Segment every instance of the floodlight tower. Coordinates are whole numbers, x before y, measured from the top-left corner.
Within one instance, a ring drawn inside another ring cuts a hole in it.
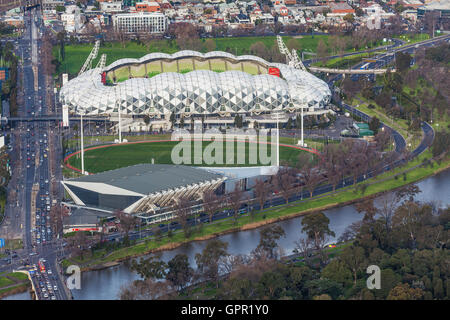
[[[80,113],[81,119],[81,124],[80,122],[81,130],[81,168],[83,176],[85,174],[84,165],[84,145],[83,120],[83,116],[84,110]]]
[[[276,164],[277,170],[279,167],[279,120],[282,116],[283,115],[279,112],[275,112],[271,114],[273,118],[276,119],[276,129],[277,134],[276,143]]]
[[[121,120],[121,102],[117,100],[117,87],[116,85],[115,89],[116,103],[117,104],[118,102],[118,110],[119,118],[119,122],[118,126],[119,126],[118,130],[119,136],[119,143],[122,143],[122,137]],[[120,97],[120,86],[119,88],[119,99]]]

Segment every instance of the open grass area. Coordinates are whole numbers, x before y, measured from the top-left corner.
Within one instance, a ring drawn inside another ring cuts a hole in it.
[[[24,281],[28,280],[28,276],[24,273],[20,272],[15,272],[7,274],[7,276],[13,278],[18,281]]]
[[[168,164],[172,164],[172,153],[175,146],[180,144],[176,141],[167,141],[163,142],[159,142],[113,145],[107,147],[90,150],[85,150],[85,169],[91,173],[95,173],[143,163]],[[236,166],[247,166],[270,165],[270,163],[264,163],[259,156],[260,148],[263,147],[267,148],[266,154],[271,157],[271,150],[270,146],[252,143],[235,142],[232,153],[227,151],[227,142],[223,142],[222,147],[224,151],[221,157],[217,152],[217,159],[215,151],[211,150],[212,143],[203,141],[202,146],[203,153],[195,153],[196,142],[193,143],[183,151],[178,152],[174,151],[174,154],[182,156],[186,153],[188,160],[182,163],[186,165],[207,166],[223,166],[227,167]],[[286,161],[294,166],[300,153],[304,151],[294,148],[280,146],[280,162]],[[81,161],[80,156],[76,155],[68,160],[68,164],[77,168],[81,168]],[[207,155],[211,155],[215,160],[213,163],[209,163],[205,160]],[[251,155],[255,157],[253,162]],[[219,148],[221,144],[216,144]]]
[[[399,35],[397,38],[401,40],[406,41],[406,44],[409,44],[418,42],[430,39],[430,35],[426,33],[423,33],[419,34],[411,34]]]
[[[409,126],[407,120],[403,119],[394,119],[390,117],[385,114],[383,109],[374,101],[368,100],[358,95],[357,99],[353,99],[351,104],[358,107],[356,108],[372,117],[375,116],[382,122],[398,131],[406,140],[407,146],[411,143],[410,150],[413,150],[420,144],[422,137],[421,131],[413,132],[409,131]],[[374,110],[368,107],[370,104],[374,106]]]
[[[105,43],[100,47],[97,58],[93,62],[93,67],[97,64],[102,54],[107,54],[106,66],[119,59],[126,58],[140,58],[148,53],[157,52],[161,52],[170,54],[181,51],[174,40],[151,40],[150,42],[139,44],[133,41],[126,42],[123,47],[121,43]],[[65,44],[65,60],[61,60],[58,46],[53,47],[53,55],[61,64],[58,73],[68,73],[72,75],[76,75],[85,61],[93,47],[93,44]],[[213,39],[216,44],[216,51],[228,51],[236,55],[250,54],[249,50],[252,44],[259,42],[264,43],[268,49],[276,46],[276,36],[267,36],[265,37],[235,37],[219,38]],[[286,36],[282,37],[286,44],[292,37],[298,42],[303,50],[309,52],[315,52],[320,38],[327,44],[329,35],[306,35],[296,37]],[[206,52],[205,47],[201,51]],[[207,39],[202,39],[203,43]]]
[[[380,52],[373,52],[369,53],[364,53],[352,55],[351,56],[339,57],[331,59],[324,61],[320,61],[313,64],[314,66],[330,68],[344,69],[348,69],[352,67],[352,66],[361,62],[365,59],[367,59],[380,53]]]
[[[12,285],[14,284],[14,281],[11,280],[4,276],[1,276],[0,279],[0,288]]]
[[[31,286],[30,283],[21,283],[23,284],[18,284],[18,285],[3,289],[0,289],[0,299],[6,296],[15,294],[19,293],[24,292]]]

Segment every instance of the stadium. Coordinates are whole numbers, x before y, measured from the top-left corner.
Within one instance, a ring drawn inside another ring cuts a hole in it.
[[[117,116],[119,112],[123,117],[148,116],[153,120],[168,122],[172,113],[177,117],[189,118],[200,116],[214,122],[223,123],[226,117],[232,117],[237,114],[263,117],[275,111],[282,111],[286,113],[295,113],[303,109],[307,114],[325,110],[330,102],[331,94],[327,84],[308,72],[290,65],[279,63],[270,63],[258,57],[249,55],[235,56],[229,53],[216,51],[203,54],[195,51],[180,51],[174,54],[151,53],[139,59],[120,59],[105,67],[100,66],[80,73],[77,77],[65,83],[60,92],[60,100],[70,114],[81,114],[91,116]]]
[[[128,213],[145,212],[155,212],[162,208],[173,205],[181,196],[193,201],[200,200],[204,191],[218,189],[226,179],[226,176],[203,169],[191,167],[160,164],[139,164],[133,166],[107,171],[93,175],[84,176],[79,178],[62,181],[65,190],[77,206],[111,212],[118,209]]]

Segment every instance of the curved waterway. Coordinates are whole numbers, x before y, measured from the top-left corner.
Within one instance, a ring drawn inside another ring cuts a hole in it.
[[[93,299],[118,299],[118,295],[122,286],[128,285],[131,281],[141,278],[131,271],[125,263],[118,266],[98,271],[83,272],[81,278],[81,290],[72,290],[74,299],[90,300]],[[427,202],[432,201],[438,204],[442,207],[450,204],[450,169],[417,183],[422,192],[416,196],[416,200]],[[259,241],[259,229],[253,229],[220,236],[216,238],[222,241],[228,242],[228,252],[232,254],[249,254],[257,245]],[[357,212],[352,205],[323,211],[330,218],[330,229],[335,232],[337,238],[341,235],[346,228],[352,223],[362,219],[362,215]],[[301,217],[291,219],[282,221],[277,223],[285,230],[286,236],[280,239],[278,243],[283,249],[285,254],[291,254],[295,246],[295,242],[305,236],[301,231]],[[167,261],[174,257],[176,254],[183,253],[187,255],[192,266],[195,267],[195,254],[201,252],[209,240],[204,241],[189,243],[170,251],[166,251],[162,253],[162,259]],[[336,239],[329,239],[332,241]]]

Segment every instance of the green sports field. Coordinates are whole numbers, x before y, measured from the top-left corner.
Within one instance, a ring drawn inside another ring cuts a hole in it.
[[[172,149],[179,143],[172,141],[170,142],[149,142],[132,144],[112,145],[107,147],[94,149],[85,151],[85,170],[91,173],[96,173],[142,163],[168,164],[172,164]],[[256,156],[256,162],[249,159],[249,154],[253,154],[258,155],[261,145],[250,143],[239,143],[235,142],[232,155],[226,151],[226,144],[224,141],[223,148],[224,152],[222,157],[211,150],[212,146],[207,147],[212,142],[203,142],[203,148],[204,152],[199,152],[195,153],[195,147],[194,142],[191,146],[189,160],[182,163],[184,165],[209,166],[222,166],[226,167],[241,166],[251,166],[264,165],[267,163],[262,163],[259,156]],[[304,151],[298,149],[280,146],[280,163],[287,162],[292,165],[296,164],[299,154]],[[75,155],[67,160],[67,164],[76,168],[81,168],[80,155]],[[208,163],[204,160],[209,153],[213,157],[217,155],[217,160],[213,163]],[[186,154],[182,151],[175,153],[180,156],[187,155],[189,148],[185,148]],[[271,147],[267,146],[267,154],[269,158],[271,154]],[[193,163],[197,159],[201,159],[202,163]],[[219,163],[222,158],[222,164]]]

